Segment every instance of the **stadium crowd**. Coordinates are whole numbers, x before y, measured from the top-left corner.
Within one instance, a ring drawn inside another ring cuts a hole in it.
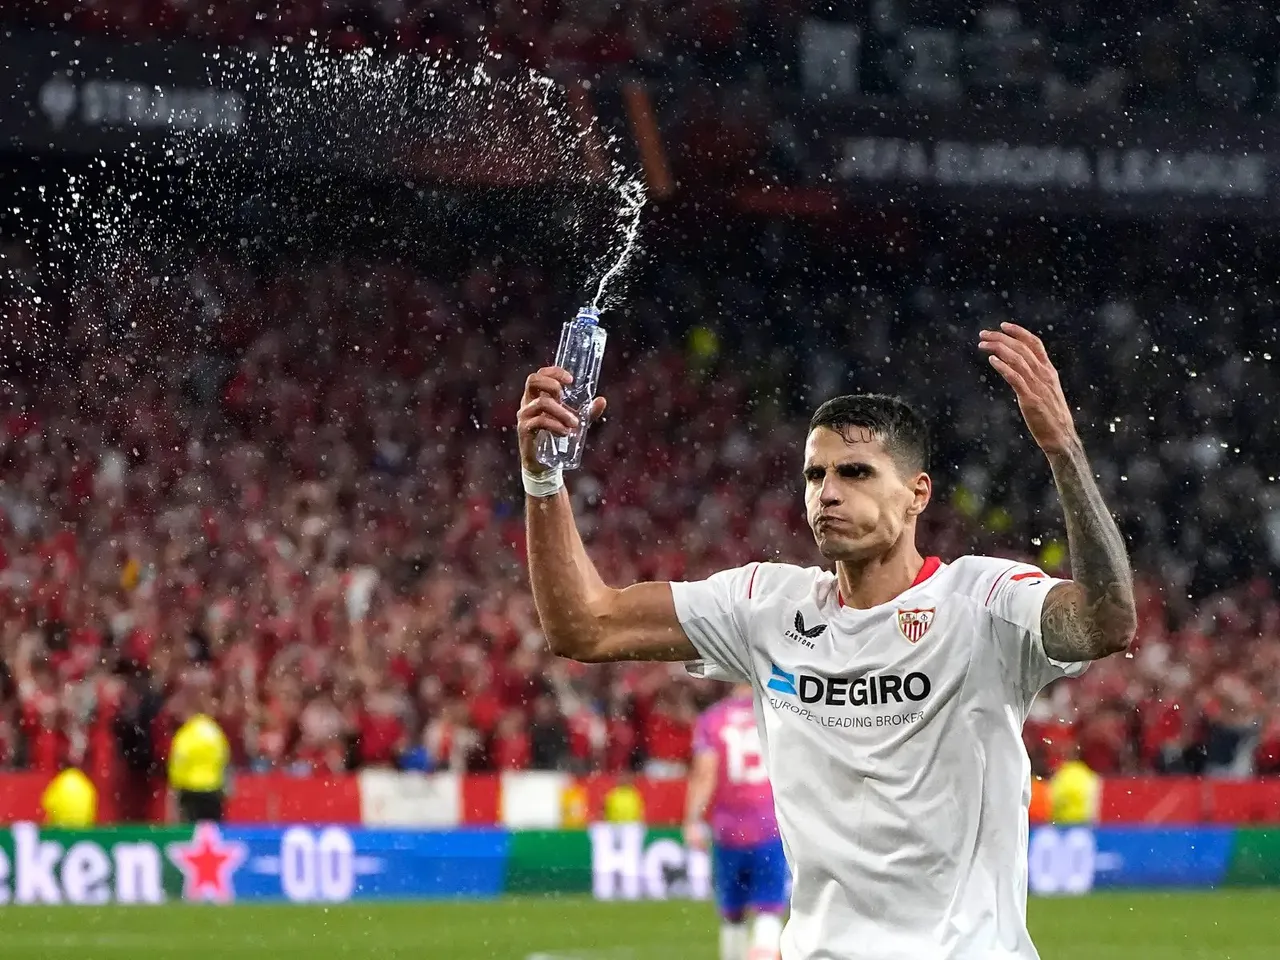
[[[240,769],[306,772],[382,764],[414,769],[638,769],[659,777],[685,770],[695,712],[720,689],[668,665],[586,667],[548,657],[526,585],[520,487],[511,431],[524,371],[546,361],[558,324],[574,307],[538,268],[475,263],[457,275],[348,258],[254,269],[213,256],[162,281],[139,260],[87,279],[72,296],[42,295],[31,256],[16,244],[4,250],[3,312],[14,365],[0,397],[0,764],[49,772],[70,761],[95,771],[157,772],[184,702],[211,694]],[[799,499],[797,460],[809,405],[840,391],[893,388],[922,403],[937,427],[937,492],[921,541],[944,559],[970,551],[1001,551],[1065,570],[1062,527],[1047,469],[1026,436],[1013,399],[989,380],[973,344],[978,328],[1013,316],[1047,333],[1104,489],[1129,539],[1140,575],[1141,631],[1131,657],[1108,660],[1038,699],[1025,738],[1042,773],[1075,748],[1097,772],[1280,773],[1280,599],[1274,587],[1280,537],[1274,482],[1245,451],[1280,450],[1268,401],[1280,391],[1275,366],[1253,341],[1272,327],[1269,296],[1193,304],[1154,297],[1105,300],[919,284],[878,294],[832,273],[801,292],[760,269],[718,275],[676,256],[655,268],[614,317],[602,383],[615,411],[592,435],[585,466],[569,483],[588,545],[608,579],[693,578],[754,559],[815,560]]]
[[[976,6],[927,0],[765,0],[504,0],[492,3],[459,0],[12,0],[0,6],[0,23],[141,40],[184,38],[251,46],[314,42],[341,51],[370,48],[471,58],[484,46],[545,69],[604,70],[621,67],[671,79],[706,76],[723,81],[764,81],[771,87],[797,85],[807,43],[828,59],[830,42],[856,52],[857,91],[871,95],[954,99],[962,89],[975,99],[1112,109],[1275,109],[1277,20],[1263,0],[1152,0],[1121,6],[1097,0],[993,0]],[[838,28],[824,44],[822,24]]]
[[[536,64],[585,63],[603,66],[659,60],[665,54],[706,47],[722,53],[768,26],[792,21],[814,5],[808,0],[780,0],[759,6],[730,0],[700,0],[694,4],[644,0],[528,0],[479,3],[472,0],[318,0],[223,0],[214,4],[184,0],[23,0],[5,6],[2,16],[10,23],[137,39],[184,37],[240,45],[257,45],[317,41],[335,50],[352,50],[369,46],[407,52],[468,54],[486,42],[497,52],[512,52]]]

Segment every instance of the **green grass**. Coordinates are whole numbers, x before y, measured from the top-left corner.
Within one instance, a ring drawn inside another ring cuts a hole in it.
[[[322,960],[529,960],[539,954],[550,960],[716,960],[715,916],[709,905],[677,902],[603,903],[567,898],[340,907],[242,906],[227,908],[192,906],[80,908],[0,908],[0,955],[6,960],[260,960],[307,957]],[[1031,928],[1044,960],[1273,960],[1280,955],[1280,891],[1236,891],[1212,893],[1103,894],[1079,899],[1036,899],[1030,904]]]

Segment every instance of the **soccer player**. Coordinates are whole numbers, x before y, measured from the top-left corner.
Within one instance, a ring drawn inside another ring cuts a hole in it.
[[[750,684],[737,684],[730,694],[701,714],[694,731],[694,759],[687,787],[685,838],[690,847],[705,849],[709,824],[713,844],[713,874],[717,903],[721,915],[720,960],[777,960],[787,897],[788,874],[754,713],[753,692]],[[754,914],[750,935],[746,922],[748,909]]]
[[[559,400],[569,374],[547,367],[528,377],[517,421],[525,488],[529,572],[541,623],[554,653],[585,662],[636,660],[700,661],[704,673],[751,683],[793,889],[780,951],[784,960],[1026,960],[1038,957],[1025,925],[1030,764],[1019,732],[1036,693],[1053,678],[1078,675],[1088,662],[1126,649],[1137,627],[1131,574],[1123,540],[1098,490],[1057,375],[1039,338],[1014,323],[980,333],[978,347],[1012,388],[1030,434],[1048,459],[1065,516],[1073,579],[1060,581],[1023,562],[970,556],[945,564],[918,551],[915,527],[931,496],[926,423],[896,397],[852,395],[825,402],[812,417],[801,465],[805,507],[819,552],[835,570],[756,562],[691,583],[646,582],[615,589],[601,579],[584,549],[561,477],[536,461],[536,438],[542,429],[565,436],[577,419]],[[598,397],[587,414],[598,418],[605,402]]]

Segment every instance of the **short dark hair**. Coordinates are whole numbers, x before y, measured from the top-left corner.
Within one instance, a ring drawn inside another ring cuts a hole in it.
[[[900,397],[882,394],[856,394],[836,397],[823,403],[814,413],[809,424],[810,432],[822,426],[843,434],[849,428],[867,429],[884,444],[885,448],[906,472],[928,471],[930,462],[931,445],[928,425],[922,416]]]

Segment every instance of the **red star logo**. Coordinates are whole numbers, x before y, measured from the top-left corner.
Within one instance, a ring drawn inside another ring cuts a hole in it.
[[[190,901],[204,900],[219,903],[226,903],[234,900],[233,874],[245,859],[248,851],[243,843],[224,841],[217,825],[211,822],[203,822],[196,825],[191,843],[168,844],[168,857],[184,874],[183,899]]]

